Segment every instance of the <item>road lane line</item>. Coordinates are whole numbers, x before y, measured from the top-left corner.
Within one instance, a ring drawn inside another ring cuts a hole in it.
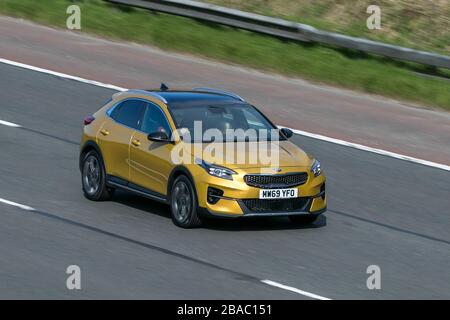
[[[29,206],[21,204],[7,200],[6,199],[0,198],[0,202],[5,204],[17,207],[24,210],[31,211],[35,211],[35,209]]]
[[[303,131],[295,129],[291,129],[294,133],[300,135],[328,142],[361,150],[382,155],[387,156],[398,159],[411,162],[428,166],[448,171],[450,171],[450,166],[425,160],[404,155],[388,151],[350,142],[321,135]]]
[[[422,159],[412,157],[388,151],[350,142],[321,135],[296,129],[290,129],[296,134],[340,145],[345,146],[364,151],[379,154],[397,159],[411,162],[443,170],[450,171],[450,166]],[[2,58],[0,58],[0,63],[6,64],[22,68],[47,74],[80,82],[105,88],[121,91],[129,90],[115,85],[102,83],[94,80],[91,80],[54,71],[25,64]]]
[[[72,80],[88,84],[106,88],[120,91],[124,91],[128,90],[128,89],[117,86],[111,84],[107,84],[103,83],[93,80],[86,79],[79,77],[66,74],[50,70],[29,65],[1,58],[0,59],[0,63],[2,63],[22,68],[34,71],[51,75],[58,77]]]
[[[289,286],[284,285],[274,281],[268,280],[262,280],[260,281],[270,286],[278,287],[278,288],[297,293],[301,295],[320,300],[331,300],[331,299],[318,295]]]
[[[4,126],[14,127],[19,128],[17,127],[21,127],[23,126],[14,123],[2,120],[0,120],[0,125],[6,125]]]

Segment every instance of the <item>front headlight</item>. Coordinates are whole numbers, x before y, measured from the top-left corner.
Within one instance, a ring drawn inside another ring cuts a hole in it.
[[[196,163],[206,170],[208,174],[217,177],[229,180],[233,180],[233,179],[232,175],[237,174],[236,172],[230,169],[217,165],[209,163],[203,160],[197,159],[196,158]]]
[[[312,164],[310,171],[315,177],[319,176],[322,172],[322,170],[320,162],[318,160],[314,160],[313,166]]]

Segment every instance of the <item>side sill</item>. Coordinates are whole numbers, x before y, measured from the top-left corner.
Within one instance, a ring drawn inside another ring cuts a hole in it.
[[[167,204],[168,204],[167,197],[163,195],[141,187],[136,185],[131,184],[124,180],[123,179],[108,175],[106,180],[107,185],[113,187],[128,191],[153,200]]]

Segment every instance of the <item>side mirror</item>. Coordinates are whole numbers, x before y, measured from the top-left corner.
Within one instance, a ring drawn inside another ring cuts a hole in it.
[[[156,142],[163,142],[172,143],[172,142],[168,136],[167,133],[163,132],[153,132],[148,135],[148,140]]]
[[[292,130],[291,130],[287,128],[283,128],[281,129],[280,130],[280,131],[285,138],[288,139],[292,137],[293,135],[293,134]]]

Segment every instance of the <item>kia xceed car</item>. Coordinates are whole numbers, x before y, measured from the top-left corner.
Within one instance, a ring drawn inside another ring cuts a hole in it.
[[[293,134],[291,130],[284,128],[280,129],[253,106],[235,94],[213,89],[195,89],[187,91],[171,91],[163,84],[160,90],[131,90],[117,93],[100,109],[92,115],[85,118],[79,159],[84,195],[91,200],[98,201],[110,199],[117,188],[169,204],[173,222],[180,227],[188,228],[198,226],[204,217],[243,217],[286,216],[294,222],[311,223],[326,209],[325,177],[319,161],[310,156],[289,140]],[[235,161],[235,158],[247,159],[256,152],[244,148],[248,145],[264,145],[276,145],[278,149],[276,165],[259,160],[253,161]],[[265,131],[280,133],[240,138],[237,134],[233,139],[221,140],[206,136],[209,130],[219,134],[230,130],[243,131],[253,129],[257,132]],[[221,156],[222,150],[231,150],[237,153],[233,159]],[[201,124],[197,137],[193,134],[197,124]],[[215,149],[212,155],[204,151]],[[177,158],[182,154],[184,162]]]

